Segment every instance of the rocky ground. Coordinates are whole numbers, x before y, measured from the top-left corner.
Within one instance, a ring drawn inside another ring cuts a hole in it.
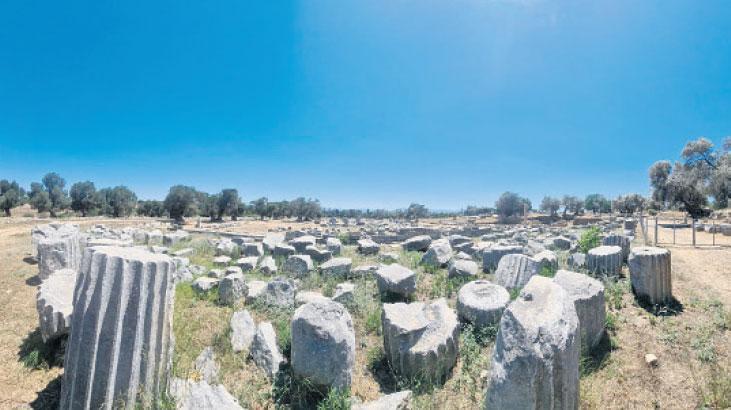
[[[729,247],[702,248],[665,245],[672,241],[672,231],[661,228],[659,240],[672,251],[673,293],[679,303],[671,309],[650,312],[635,301],[626,278],[605,282],[609,336],[596,354],[582,359],[580,386],[581,408],[682,408],[697,407],[722,408],[731,406],[731,251]],[[237,309],[246,308],[256,323],[270,320],[277,335],[277,345],[287,358],[290,350],[289,324],[295,309],[270,307],[256,302],[232,307],[219,305],[217,291],[196,292],[189,282],[177,286],[174,326],[176,345],[173,374],[178,377],[196,379],[202,377],[194,362],[204,348],[211,346],[219,366],[218,381],[243,404],[251,408],[273,408],[279,405],[309,404],[313,393],[285,376],[270,382],[265,372],[244,355],[232,352],[230,318]],[[6,295],[0,300],[0,358],[6,367],[0,376],[0,408],[32,407],[47,408],[57,399],[61,370],[59,359],[41,343],[35,304],[38,267],[30,262],[30,228],[38,222],[21,218],[3,220],[0,229],[0,283]],[[350,281],[355,284],[354,300],[348,304],[355,330],[355,363],[350,396],[362,401],[374,400],[383,394],[408,389],[414,390],[413,408],[480,408],[494,342],[494,333],[463,328],[460,337],[460,355],[445,384],[424,384],[393,376],[387,367],[381,331],[381,307],[375,278],[364,277]],[[402,251],[400,246],[382,245],[379,254],[392,252],[399,264],[414,270],[417,275],[414,301],[426,301],[444,297],[452,308],[456,305],[456,293],[465,280],[447,278],[446,268],[428,268],[419,263],[422,253]],[[313,225],[295,222],[243,221],[226,230],[259,234],[278,228],[307,229]],[[316,291],[331,297],[341,280],[325,279],[315,272],[300,280],[298,291]],[[193,235],[191,263],[212,269],[214,249],[201,235]],[[353,259],[353,267],[381,262],[378,255],[363,256],[352,246],[345,246],[342,255]],[[260,271],[244,273],[247,282],[271,279]],[[106,225],[121,224],[139,225],[141,221],[103,221]],[[717,235],[719,245],[731,245],[726,237]],[[657,356],[656,364],[646,363],[648,353]],[[710,241],[707,233],[698,233],[699,241]],[[476,278],[494,279],[480,270]],[[325,401],[337,402],[338,398],[327,397]],[[687,228],[675,238],[689,234]],[[440,221],[425,221],[437,227]],[[560,255],[559,262],[565,263],[565,255]],[[86,220],[87,225],[101,222]]]

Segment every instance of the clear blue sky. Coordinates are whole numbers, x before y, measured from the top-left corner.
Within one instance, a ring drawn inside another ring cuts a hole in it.
[[[320,198],[324,206],[397,208],[415,200],[437,209],[457,209],[468,204],[492,204],[502,191],[513,190],[539,202],[543,195],[648,192],[646,170],[655,159],[676,159],[685,141],[705,135],[717,143],[731,132],[731,6],[728,1],[551,1],[529,0],[435,1],[214,1],[115,1],[59,2],[16,0],[0,4],[0,178],[13,178],[25,185],[57,170],[69,183],[89,179],[100,187],[127,184],[142,198],[163,198],[170,185],[181,183],[211,192],[234,186],[247,201],[263,195],[275,200],[300,196]]]

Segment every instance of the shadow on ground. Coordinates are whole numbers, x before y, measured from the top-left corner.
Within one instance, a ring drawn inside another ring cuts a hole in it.
[[[31,286],[38,286],[40,285],[42,281],[38,275],[35,275],[30,277],[25,280],[26,285]]]
[[[18,359],[26,368],[35,369],[58,367],[62,367],[64,358],[67,336],[61,336],[44,344],[39,328],[36,329],[27,335],[22,342],[18,354]]]
[[[55,410],[59,408],[63,376],[61,375],[54,379],[42,390],[38,392],[36,399],[29,404],[32,409],[37,410]]]

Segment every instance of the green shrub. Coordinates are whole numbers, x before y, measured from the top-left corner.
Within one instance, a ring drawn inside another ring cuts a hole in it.
[[[578,242],[579,248],[582,253],[586,253],[590,250],[599,246],[601,242],[601,230],[597,227],[592,227],[587,230],[583,232]]]

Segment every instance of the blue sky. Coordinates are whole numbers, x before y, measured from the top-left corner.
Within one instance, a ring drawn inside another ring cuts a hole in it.
[[[26,185],[55,170],[71,182],[90,179],[99,186],[128,185],[142,198],[163,198],[170,185],[181,183],[211,192],[234,186],[247,201],[263,195],[275,200],[300,196],[319,198],[325,206],[395,208],[417,201],[437,209],[457,209],[469,204],[492,204],[502,191],[513,190],[538,201],[545,195],[648,192],[646,170],[657,159],[676,159],[686,140],[704,135],[718,143],[731,132],[731,10],[726,1],[564,1],[519,0],[445,1],[374,1],[315,0],[298,2],[192,1],[57,2],[11,1],[0,4],[0,178],[13,178]]]

